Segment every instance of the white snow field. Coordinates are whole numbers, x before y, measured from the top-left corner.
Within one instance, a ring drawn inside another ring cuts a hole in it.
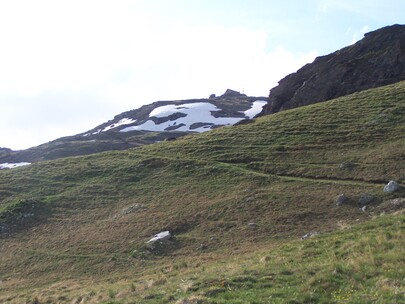
[[[118,127],[122,125],[126,125],[131,124],[136,122],[136,120],[133,120],[129,118],[124,118],[122,119],[116,123],[115,123],[104,128],[101,132],[104,132],[114,128]]]
[[[210,130],[213,125],[232,125],[246,118],[243,117],[214,117],[211,112],[220,111],[222,110],[209,102],[198,102],[196,103],[190,103],[179,105],[167,105],[156,108],[149,115],[149,117],[164,118],[176,113],[182,113],[187,115],[187,116],[157,124],[153,121],[149,120],[140,125],[127,127],[119,131],[122,132],[127,132],[136,130],[157,131],[164,131],[170,127],[180,126],[179,128],[170,128],[177,131],[185,131],[202,132]],[[267,102],[262,100],[258,100],[253,103],[251,108],[241,113],[243,113],[246,117],[251,118],[260,113],[263,107]],[[196,128],[191,128],[191,126],[196,123],[202,124],[203,126]]]
[[[123,125],[131,124],[136,122],[137,121],[129,118],[124,118],[122,119],[116,123],[114,123],[108,126],[103,129],[99,129],[96,131],[92,133],[87,133],[82,136],[86,137],[87,136],[99,134],[101,132],[105,132],[112,129],[116,128]]]
[[[26,162],[21,162],[19,163],[4,163],[0,164],[0,169],[10,169],[22,166],[30,165],[32,163]]]
[[[243,113],[251,119],[262,111],[263,107],[267,104],[267,102],[262,100],[258,100],[254,102],[252,107],[244,112]]]

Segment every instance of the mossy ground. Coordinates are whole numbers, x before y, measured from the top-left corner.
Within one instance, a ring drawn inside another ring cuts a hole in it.
[[[390,195],[381,191],[388,180],[394,179],[403,184],[405,180],[405,82],[397,84],[358,93],[327,102],[263,117],[250,124],[223,128],[202,134],[119,152],[107,152],[88,156],[65,158],[0,172],[0,226],[9,225],[10,211],[18,217],[23,209],[13,208],[21,202],[38,202],[38,210],[26,221],[2,233],[0,247],[0,301],[14,303],[69,303],[73,301],[88,303],[278,303],[399,303],[404,297],[403,215],[381,214],[395,209],[389,204],[392,199],[405,196],[404,189]],[[168,229],[176,236],[164,250],[150,254],[142,250],[145,242],[154,234]],[[358,201],[364,193],[374,198],[365,211],[360,211]],[[333,199],[343,192],[349,199],[346,204],[337,207]],[[302,235],[314,231],[321,232],[319,236],[303,241],[299,240]]]

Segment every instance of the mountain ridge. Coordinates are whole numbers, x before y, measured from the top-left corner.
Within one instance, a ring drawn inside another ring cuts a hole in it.
[[[258,116],[265,115],[313,103],[321,102],[367,89],[394,83],[405,79],[405,25],[394,24],[365,34],[364,38],[354,44],[341,49],[330,54],[318,57],[311,63],[307,64],[294,73],[288,75],[279,81],[278,85],[270,90],[269,102]]]
[[[75,135],[63,137],[41,145],[24,150],[16,151],[5,148],[0,149],[0,163],[35,162],[63,157],[84,155],[112,150],[121,150],[166,140],[172,140],[181,136],[206,131],[223,126],[232,125],[246,119],[250,119],[259,113],[267,101],[267,97],[251,97],[229,89],[222,95],[208,98],[166,101],[157,101],[147,105],[115,115],[114,118],[87,131]]]

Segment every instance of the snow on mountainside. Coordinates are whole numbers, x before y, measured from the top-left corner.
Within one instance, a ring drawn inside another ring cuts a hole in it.
[[[29,165],[32,163],[26,162],[21,162],[19,163],[1,163],[0,165],[0,169],[12,169],[18,167]]]
[[[122,114],[106,125],[104,124],[89,132],[82,135],[86,136],[96,135],[102,132],[115,131],[123,132],[138,131],[144,131],[161,132],[168,131],[197,132],[205,132],[220,126],[233,125],[244,119],[250,119],[259,114],[268,101],[259,99],[252,102],[236,103],[229,110],[229,105],[221,104],[221,99],[215,100],[198,100],[170,102],[159,102],[154,104],[156,107],[147,106],[150,112],[149,113],[139,114],[139,112],[145,112],[142,106],[139,110],[134,110],[126,113],[129,117],[120,118],[126,114]]]
[[[177,106],[175,105],[169,105],[160,107],[155,109],[150,113],[150,117],[168,117],[173,114],[178,113],[183,113],[187,115],[185,117],[181,117],[173,121],[168,121],[160,124],[156,124],[151,120],[149,120],[145,123],[141,125],[123,128],[120,132],[126,132],[134,130],[164,131],[172,129],[172,130],[183,131],[202,132],[210,130],[213,126],[226,125],[232,125],[245,118],[237,117],[215,117],[210,113],[214,112],[222,110],[210,103],[199,102],[201,103],[190,103]],[[247,118],[252,118],[259,113],[267,102],[265,101],[255,101],[253,105],[249,110],[241,111]],[[195,124],[201,124],[201,127],[196,127]]]
[[[243,120],[251,119],[257,115],[267,103],[268,97],[251,97],[232,90],[228,90],[222,95],[217,97],[212,94],[209,98],[185,100],[159,101],[117,115],[111,120],[83,133],[58,139],[26,150],[16,151],[0,148],[0,164],[7,163],[34,162],[64,157],[84,155],[114,150],[122,150],[167,140],[172,140],[178,137],[193,133],[205,132],[219,127],[233,125]]]

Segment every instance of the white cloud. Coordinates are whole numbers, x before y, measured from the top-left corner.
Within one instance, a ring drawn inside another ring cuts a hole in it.
[[[266,50],[268,35],[264,30],[254,30],[243,27],[227,27],[215,24],[191,25],[180,22],[168,24],[162,16],[146,14],[142,9],[142,1],[16,1],[0,1],[0,40],[2,44],[0,51],[0,101],[1,105],[0,134],[0,145],[15,148],[25,148],[64,136],[85,131],[123,111],[129,110],[154,101],[207,97],[212,93],[221,94],[228,88],[243,91],[249,95],[267,95],[270,88],[276,85],[278,80],[314,59],[318,52],[294,53],[280,46],[270,51]]]
[[[293,53],[280,46],[270,52],[266,52],[267,36],[264,31],[250,31],[242,27],[227,28],[219,26],[212,26],[208,27],[177,27],[170,30],[150,44],[145,51],[149,53],[149,61],[144,61],[144,66],[140,66],[135,57],[128,63],[132,65],[132,75],[125,82],[119,83],[106,89],[105,95],[114,96],[120,95],[124,99],[133,100],[133,96],[144,96],[146,100],[206,97],[211,93],[221,94],[228,88],[243,90],[250,95],[267,95],[270,88],[276,85],[278,80],[289,73],[294,72],[304,64],[312,61],[318,53],[314,51],[307,53]]]

